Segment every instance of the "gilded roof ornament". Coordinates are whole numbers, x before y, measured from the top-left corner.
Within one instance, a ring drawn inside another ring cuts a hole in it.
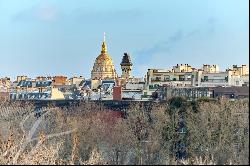
[[[106,39],[106,33],[104,31],[103,41],[102,45],[102,49],[101,53],[105,54],[106,52],[107,54],[107,46],[105,41]]]

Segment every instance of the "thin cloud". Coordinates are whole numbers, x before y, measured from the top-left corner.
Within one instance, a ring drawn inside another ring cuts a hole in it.
[[[140,19],[145,13],[145,12],[141,10],[136,8],[132,9],[102,10],[90,10],[86,8],[79,8],[67,13],[67,14],[62,10],[61,10],[55,6],[48,4],[46,5],[38,5],[28,9],[22,11],[16,14],[12,17],[12,21],[17,22],[22,22],[43,21],[48,22],[57,20],[62,19],[66,21],[88,24],[89,23],[103,24],[104,23],[120,23],[130,21],[136,21],[134,22],[140,21]],[[126,25],[124,26],[128,26],[130,25]]]
[[[39,21],[43,21],[48,22],[57,20],[59,17],[59,9],[54,6],[34,6],[34,7],[24,10],[16,14],[12,17],[12,21],[17,22],[26,22]]]
[[[36,13],[38,18],[44,21],[52,21],[57,19],[58,17],[58,9],[55,7],[54,7],[50,6],[52,7],[47,7],[39,8]]]
[[[145,49],[140,50],[135,53],[135,54],[139,56],[136,57],[140,62],[145,63],[146,63],[152,59],[153,55],[154,55],[158,53],[163,52],[170,53],[173,47],[180,41],[184,38],[184,36],[182,30],[180,30],[178,31],[167,39],[167,40],[160,43],[154,45],[153,47]]]
[[[77,21],[92,22],[100,23],[100,21],[111,22],[121,22],[129,20],[131,21],[132,20],[136,21],[144,15],[144,13],[142,10],[138,9],[129,9],[111,10],[96,10],[88,11],[88,10],[84,8],[80,8],[78,9],[74,9],[76,10],[72,11],[70,15],[69,14],[70,19],[77,20]]]
[[[201,39],[205,37],[206,39],[208,36],[212,36],[215,34],[217,26],[218,20],[216,17],[210,17],[205,23],[203,27],[197,28],[191,31],[184,34],[182,30],[179,30],[176,32],[165,41],[163,41],[152,46],[153,47],[143,49],[136,52],[135,53],[137,60],[138,60],[142,63],[147,63],[152,60],[153,56],[154,56],[159,53],[161,53],[163,52],[167,54],[171,53],[172,50],[177,44],[185,39],[192,38],[197,36]]]
[[[201,30],[200,29],[196,29],[186,34],[186,38],[192,37],[200,34],[201,32]]]
[[[208,35],[214,35],[215,34],[218,21],[219,20],[215,17],[210,17],[207,21],[207,29],[208,27],[207,31]]]

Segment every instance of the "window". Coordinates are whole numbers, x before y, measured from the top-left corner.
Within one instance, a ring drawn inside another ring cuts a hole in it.
[[[149,85],[149,89],[157,89],[159,85],[157,84],[153,85]]]
[[[226,82],[228,82],[228,76],[226,76],[225,79]]]
[[[185,76],[184,75],[180,75],[179,77],[179,81],[185,81]]]
[[[165,76],[164,79],[164,81],[169,81],[170,80],[170,76]]]
[[[190,81],[192,77],[193,79],[194,77],[194,75],[189,75],[185,78],[188,78],[185,80]]]
[[[156,81],[161,81],[161,77],[156,77]]]
[[[161,81],[161,77],[154,77],[156,78],[151,78],[151,81]]]
[[[204,76],[204,82],[207,81],[208,81],[208,76]]]

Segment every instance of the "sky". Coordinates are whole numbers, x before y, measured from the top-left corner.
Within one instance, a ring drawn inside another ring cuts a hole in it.
[[[119,75],[121,75],[120,64],[124,53],[126,52],[130,54],[133,65],[133,75],[136,77],[144,77],[148,68],[170,69],[177,64],[188,64],[196,68],[201,68],[203,64],[219,64],[221,71],[233,65],[249,64],[249,0],[125,0],[88,0],[0,0],[0,77],[8,76],[13,79],[20,75],[27,75],[32,78],[41,75],[45,76],[64,75],[69,77],[76,76],[83,76],[86,78],[90,78],[93,65],[96,57],[100,54],[104,31],[105,32],[108,51],[112,58],[116,69]]]

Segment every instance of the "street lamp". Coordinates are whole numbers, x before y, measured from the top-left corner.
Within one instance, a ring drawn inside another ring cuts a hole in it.
[[[102,98],[101,94],[102,90],[102,86],[100,86],[99,90],[100,88],[100,96],[99,100],[103,99]]]

